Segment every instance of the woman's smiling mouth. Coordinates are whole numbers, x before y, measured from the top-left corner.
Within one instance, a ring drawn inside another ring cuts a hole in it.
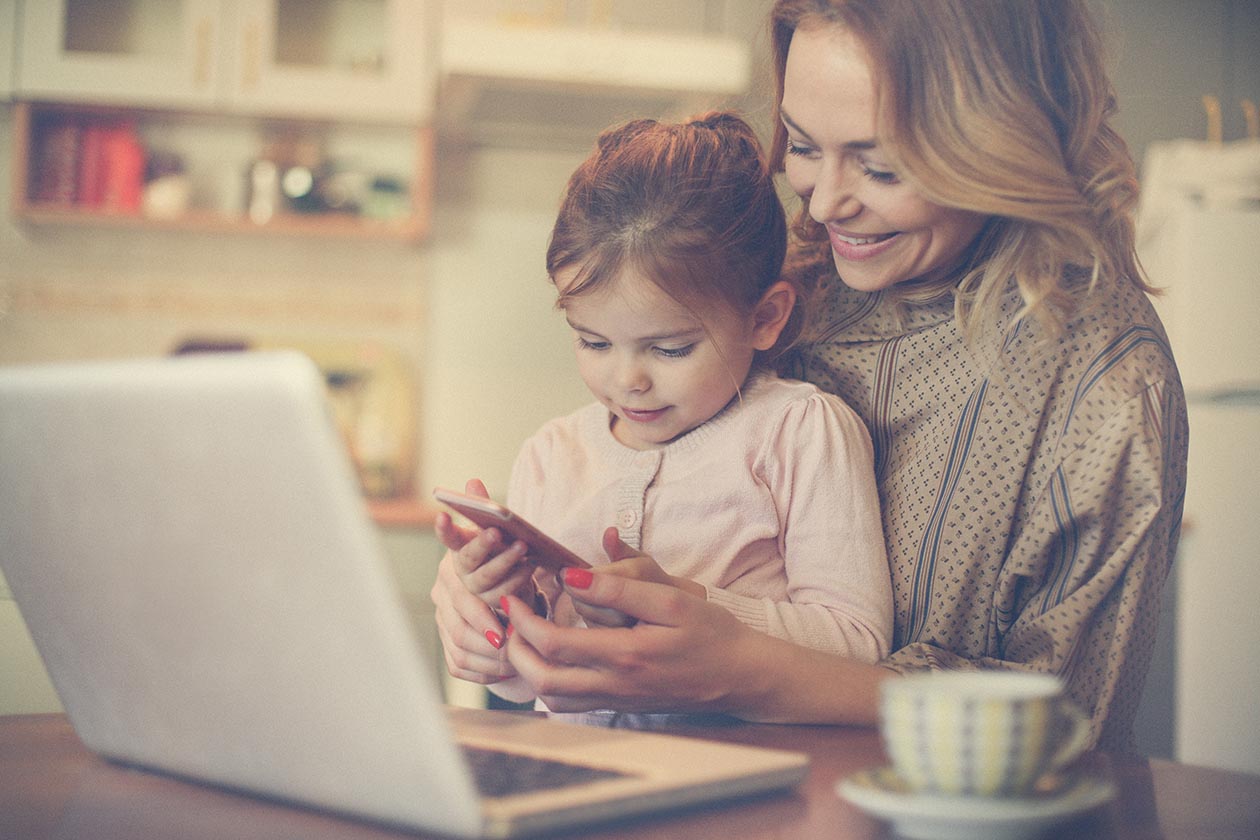
[[[828,228],[830,243],[834,252],[843,259],[854,261],[873,258],[884,252],[899,234],[898,232],[879,234],[856,235],[851,233],[844,233]]]

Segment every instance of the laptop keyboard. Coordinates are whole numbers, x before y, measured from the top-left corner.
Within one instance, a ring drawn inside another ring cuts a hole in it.
[[[605,769],[538,758],[494,750],[464,746],[462,749],[473,771],[477,787],[483,796],[498,797],[566,787],[598,780],[626,777],[630,774]]]

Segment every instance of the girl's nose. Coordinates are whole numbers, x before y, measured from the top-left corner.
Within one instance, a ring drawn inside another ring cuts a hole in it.
[[[642,393],[650,389],[651,381],[644,365],[635,358],[626,358],[618,365],[617,376],[617,384],[624,391],[630,393]]]
[[[841,162],[836,163],[826,162],[818,169],[818,175],[809,196],[809,214],[816,222],[823,224],[840,220],[850,219],[861,211],[861,205],[855,196],[853,179],[858,176]]]

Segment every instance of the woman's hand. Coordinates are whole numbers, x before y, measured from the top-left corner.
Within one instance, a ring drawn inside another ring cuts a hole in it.
[[[602,535],[602,546],[609,560],[608,564],[601,567],[592,574],[606,574],[671,586],[682,590],[702,599],[706,597],[706,591],[703,586],[690,580],[669,575],[651,557],[637,552],[619,539],[616,527],[608,527]],[[632,618],[619,611],[593,605],[581,599],[580,594],[571,589],[567,592],[571,597],[574,610],[584,619],[588,626],[625,627],[635,623]]]
[[[553,711],[583,711],[602,707],[627,711],[682,710],[735,711],[749,704],[758,682],[759,644],[770,639],[745,627],[726,611],[667,584],[584,570],[568,570],[565,576],[567,593],[589,606],[615,611],[636,620],[632,627],[562,627],[535,616],[524,601],[508,598],[509,612],[515,631],[508,648],[509,660],[517,672]]]
[[[632,627],[562,627],[534,615],[526,603],[513,597],[506,600],[514,632],[507,648],[509,661],[523,682],[554,711],[574,712],[608,708],[624,711],[690,711],[719,712],[762,722],[850,724],[872,725],[876,722],[880,684],[894,675],[890,670],[774,638],[745,626],[722,607],[690,595],[673,585],[572,568],[565,572],[566,592],[591,606],[618,612],[634,620]]]

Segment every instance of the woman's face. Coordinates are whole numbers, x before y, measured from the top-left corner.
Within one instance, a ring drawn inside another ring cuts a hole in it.
[[[827,229],[838,274],[849,287],[869,292],[884,289],[906,281],[936,279],[957,267],[984,224],[985,216],[928,202],[889,167],[876,139],[875,91],[870,65],[861,44],[841,26],[820,25],[795,31],[786,62],[781,116],[789,138],[784,170],[793,189],[807,204],[809,215]]]

